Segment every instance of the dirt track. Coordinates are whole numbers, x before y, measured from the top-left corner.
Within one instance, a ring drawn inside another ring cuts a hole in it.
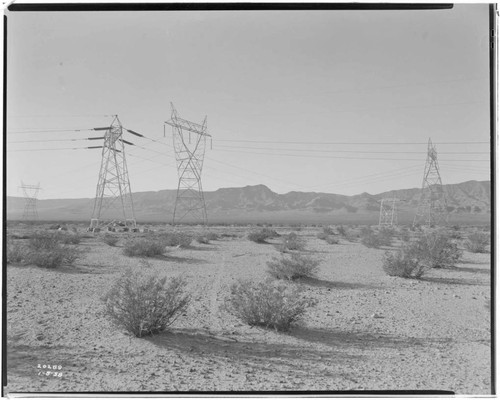
[[[485,305],[490,297],[490,255],[464,252],[463,261],[453,269],[433,269],[420,281],[386,276],[380,267],[384,249],[369,249],[359,244],[343,240],[337,245],[330,245],[314,237],[319,230],[312,228],[297,233],[307,240],[307,252],[322,261],[318,278],[299,283],[319,302],[311,309],[300,326],[285,334],[249,327],[238,321],[222,307],[231,283],[240,278],[266,279],[266,262],[279,253],[272,245],[260,245],[243,238],[217,240],[207,245],[195,244],[192,249],[172,249],[165,259],[148,259],[148,266],[123,255],[121,247],[111,247],[93,238],[85,238],[80,245],[85,255],[72,267],[50,270],[29,266],[8,266],[8,392],[161,391],[402,390],[450,390],[460,394],[491,394],[490,312]],[[159,275],[182,275],[187,279],[193,299],[185,315],[176,322],[170,332],[143,339],[128,336],[112,325],[104,314],[100,299],[120,272],[127,267],[153,270]],[[62,376],[41,376],[38,365],[61,365]],[[284,228],[279,233],[291,231]]]

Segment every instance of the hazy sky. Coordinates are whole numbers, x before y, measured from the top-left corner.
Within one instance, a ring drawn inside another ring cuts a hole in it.
[[[170,128],[163,138],[163,123],[170,118],[170,102],[174,103],[181,117],[200,123],[208,115],[208,131],[213,137],[213,148],[207,147],[203,175],[204,190],[262,184],[281,194],[290,191],[319,191],[343,194],[377,193],[393,189],[421,187],[428,137],[436,142],[443,183],[489,179],[488,4],[460,4],[449,10],[419,11],[255,11],[164,12],[28,12],[8,13],[7,194],[17,196],[19,183],[39,184],[43,189],[38,198],[94,197],[100,165],[101,150],[77,149],[98,144],[84,139],[103,133],[76,130],[110,125],[112,114],[118,114],[123,125],[161,143],[125,134],[125,139],[139,145],[126,148],[132,192],[177,188],[177,178]]]

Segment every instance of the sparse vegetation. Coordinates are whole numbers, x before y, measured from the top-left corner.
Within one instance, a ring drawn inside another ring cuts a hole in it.
[[[279,279],[292,280],[307,277],[313,277],[317,272],[320,261],[307,256],[304,256],[296,253],[291,255],[290,258],[284,256],[280,258],[275,257],[270,261],[267,262],[268,269],[268,273],[275,278]]]
[[[197,235],[195,238],[196,242],[200,243],[201,244],[209,244],[210,242],[207,236],[205,235]]]
[[[233,314],[244,322],[251,326],[260,326],[286,332],[290,330],[291,326],[299,321],[303,316],[309,307],[313,306],[316,302],[312,299],[304,298],[300,289],[296,287],[290,287],[286,285],[267,282],[254,283],[249,281],[241,281],[232,285],[229,307]]]
[[[363,227],[361,231],[361,243],[367,247],[374,248],[378,248],[382,246],[390,246],[392,243],[392,239],[393,231],[387,228],[383,228],[378,232],[374,232],[368,227]]]
[[[486,251],[486,247],[490,244],[491,238],[488,233],[480,232],[474,232],[468,236],[464,244],[467,251],[474,253],[483,253]]]
[[[165,330],[177,319],[188,306],[190,299],[189,295],[185,294],[185,281],[180,278],[167,279],[166,277],[160,278],[153,274],[146,274],[129,270],[116,280],[109,292],[103,298],[107,313],[116,324],[138,337],[156,334]]]
[[[166,251],[165,245],[163,241],[158,239],[144,238],[140,238],[136,239],[131,239],[125,242],[123,251],[125,255],[132,257],[152,257],[159,256],[163,255]]]

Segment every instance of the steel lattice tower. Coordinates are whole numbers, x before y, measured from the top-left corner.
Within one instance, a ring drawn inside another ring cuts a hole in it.
[[[379,227],[388,226],[392,226],[397,225],[397,203],[399,199],[395,198],[383,198],[381,201],[380,212],[379,223]]]
[[[173,224],[179,223],[180,221],[189,219],[192,222],[201,221],[205,226],[207,223],[207,215],[201,179],[201,175],[203,166],[207,137],[212,137],[207,132],[207,116],[201,125],[181,118],[171,102],[171,120],[165,122],[172,127],[173,140],[178,172],[178,185],[176,198],[173,215]]]
[[[447,223],[448,217],[447,204],[445,194],[440,175],[438,162],[437,151],[429,137],[427,156],[423,179],[420,201],[414,220],[413,226],[424,225],[433,226]]]
[[[25,185],[21,180],[21,186],[19,187],[23,192],[25,200],[25,205],[23,213],[22,219],[26,221],[34,221],[38,220],[37,203],[37,197],[40,190],[40,185]]]
[[[109,222],[116,220],[122,219],[126,225],[135,227],[136,223],[132,197],[125,154],[125,143],[129,143],[122,138],[123,132],[122,126],[117,116],[115,116],[110,126],[105,128],[95,128],[95,130],[105,130],[104,141],[102,148],[102,152],[101,165],[98,180],[90,228],[92,229],[100,226],[102,222],[103,217]]]

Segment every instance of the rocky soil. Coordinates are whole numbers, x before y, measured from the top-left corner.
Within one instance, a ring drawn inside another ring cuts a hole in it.
[[[421,281],[385,276],[381,262],[385,249],[369,249],[359,243],[342,240],[334,246],[315,237],[320,228],[309,228],[296,233],[307,241],[306,253],[322,260],[318,277],[297,283],[319,302],[307,314],[300,325],[285,334],[244,325],[223,307],[231,284],[241,278],[260,280],[267,278],[266,261],[279,254],[273,244],[256,244],[244,238],[248,228],[213,228],[218,232],[229,231],[240,236],[223,238],[206,245],[195,243],[191,249],[173,248],[163,259],[148,259],[147,263],[123,255],[122,242],[116,247],[107,246],[97,237],[87,237],[78,245],[83,255],[74,265],[52,270],[29,266],[7,265],[7,340],[8,392],[101,392],[268,391],[413,390],[446,390],[461,394],[491,394],[491,342],[489,301],[490,297],[490,254],[474,254],[464,251],[463,259],[455,268],[430,270]],[[160,276],[185,276],[193,299],[186,313],[174,323],[170,331],[147,338],[135,338],[113,325],[105,314],[101,298],[121,272],[128,268],[152,270]],[[289,233],[290,229],[280,228],[279,233]]]

